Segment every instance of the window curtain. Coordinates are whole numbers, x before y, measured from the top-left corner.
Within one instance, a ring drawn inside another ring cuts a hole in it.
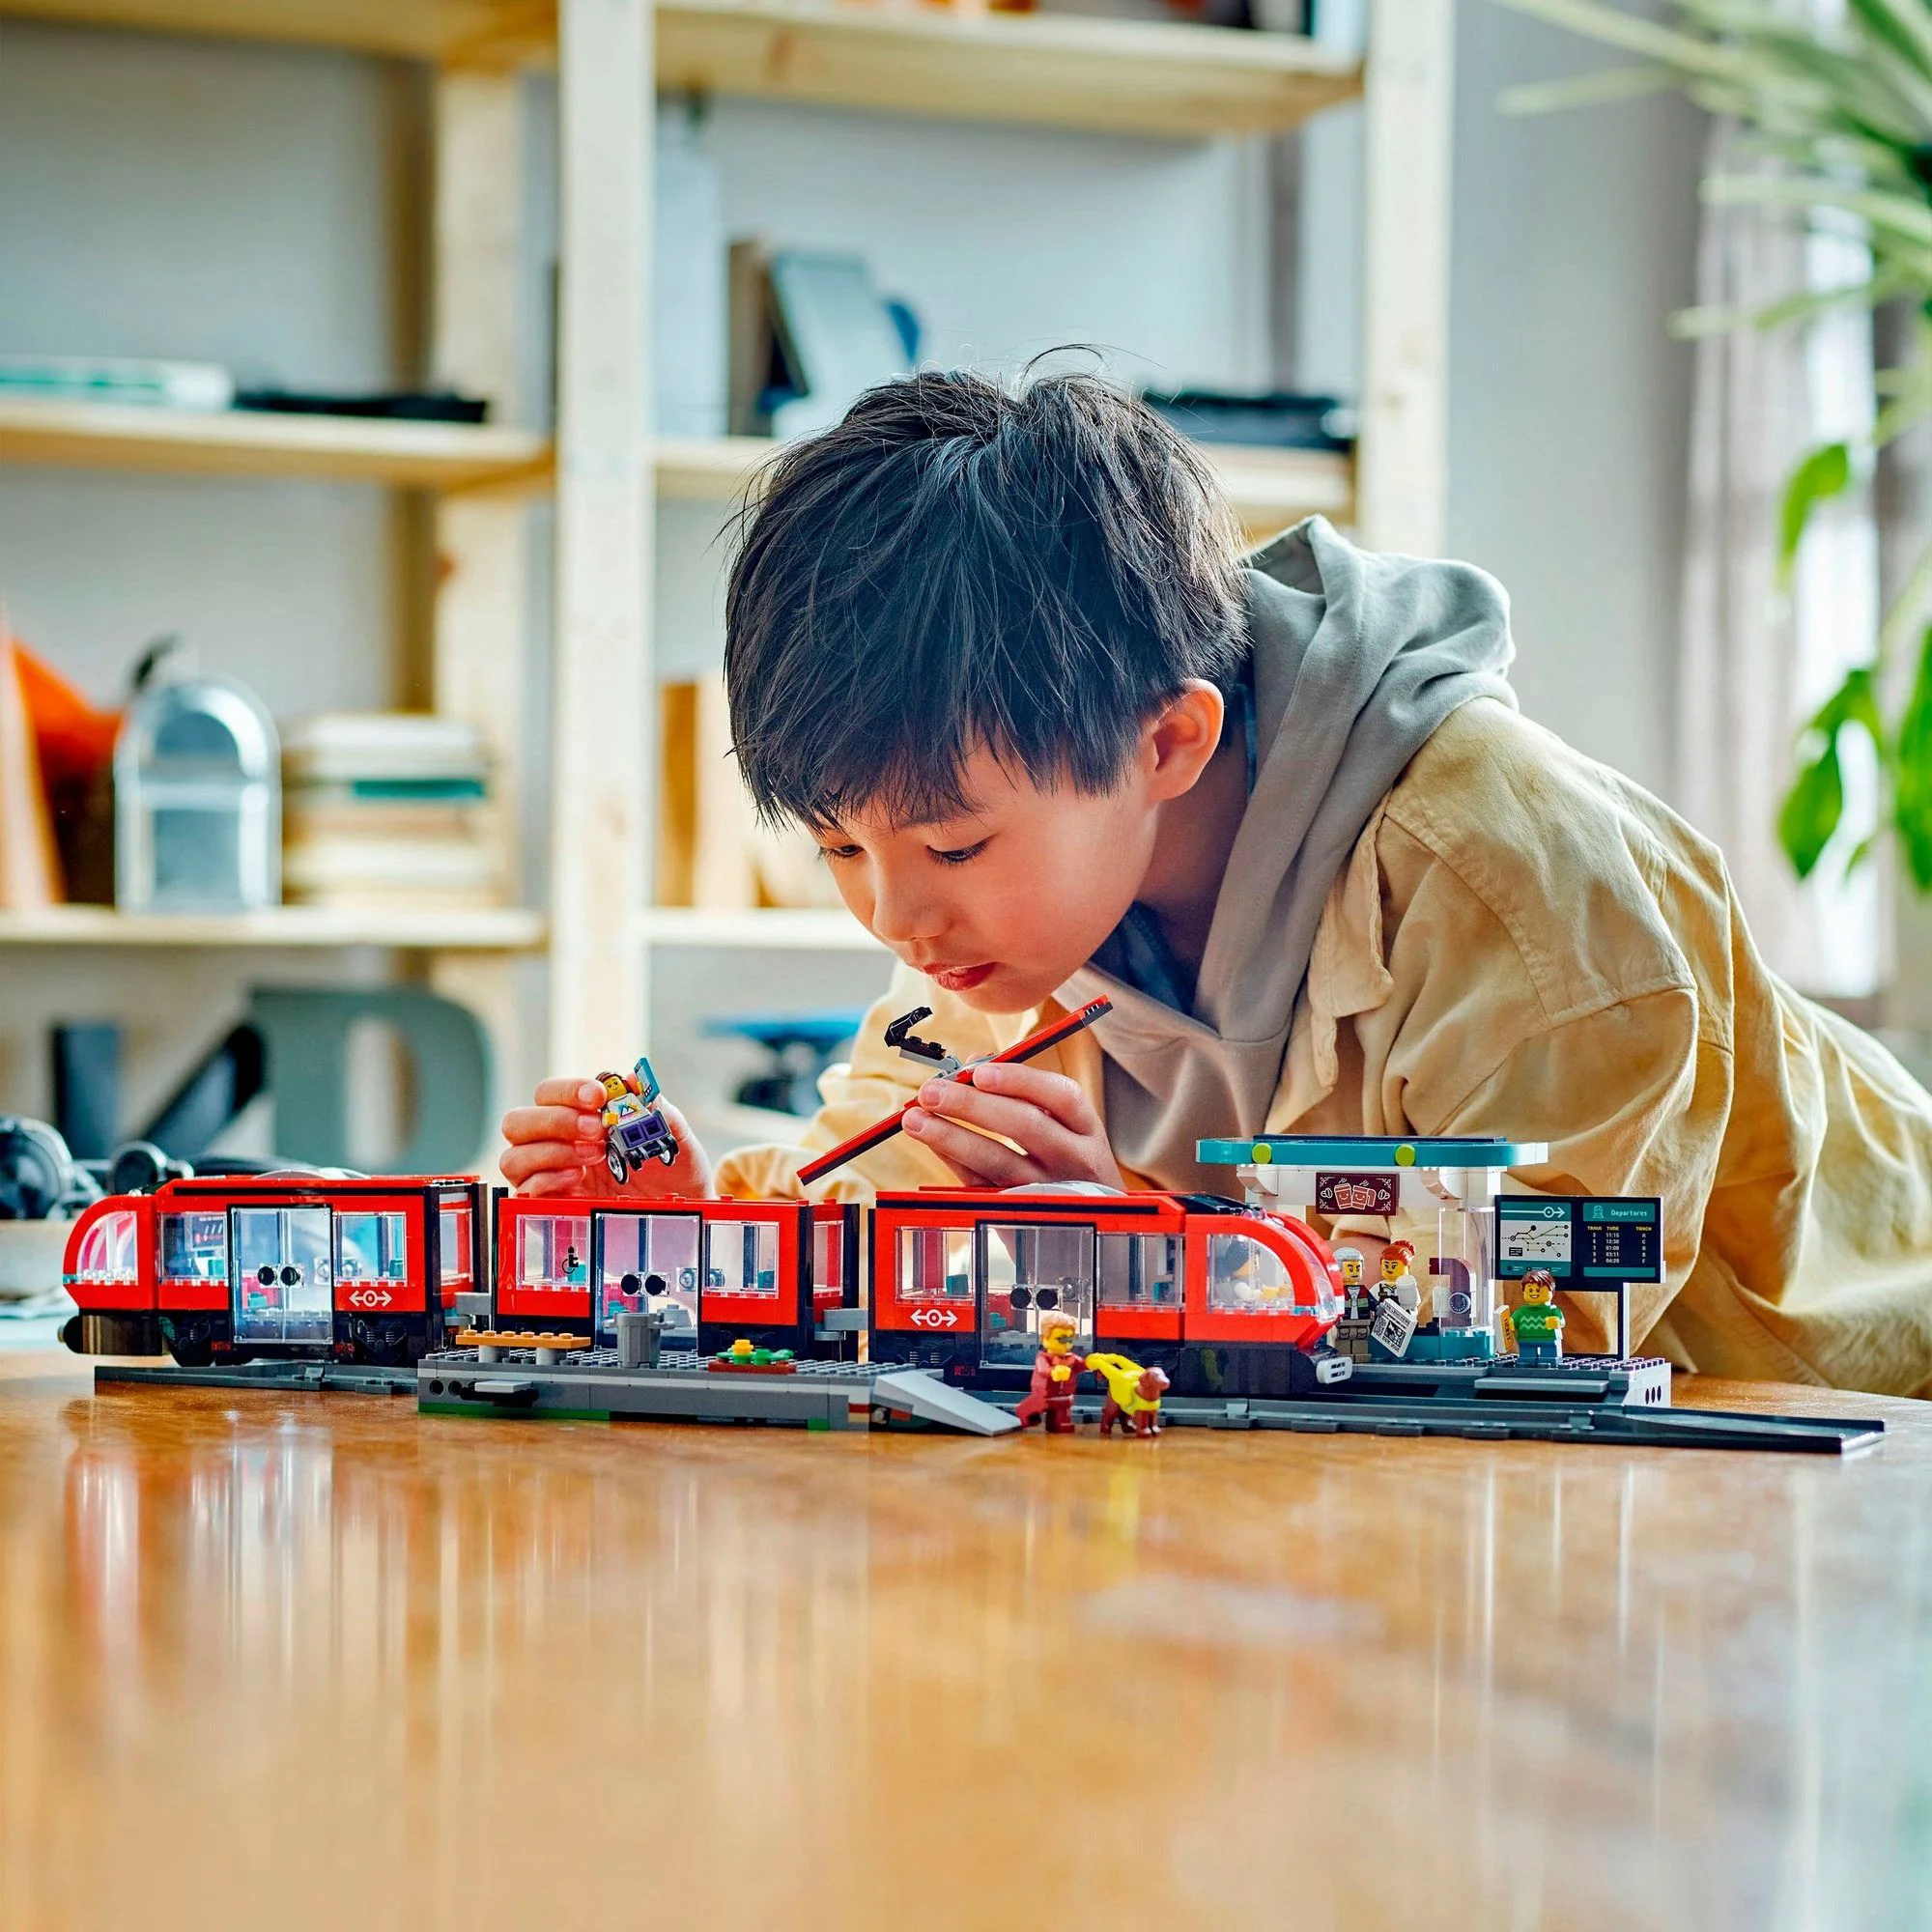
[[[1776,838],[1776,813],[1793,772],[1796,734],[1850,667],[1870,657],[1879,620],[1877,534],[1868,486],[1815,511],[1788,591],[1779,583],[1778,519],[1785,482],[1797,461],[1817,444],[1868,433],[1873,412],[1871,317],[1855,309],[1775,329],[1724,329],[1695,342],[1674,777],[1678,809],[1722,849],[1756,944],[1774,969],[1802,990],[1854,1002],[1872,996],[1882,976],[1882,911],[1876,865],[1846,875],[1846,860],[1872,825],[1878,775],[1864,746],[1845,740],[1846,811],[1839,833],[1807,882],[1799,883]],[[1856,232],[1824,230],[1776,210],[1706,206],[1696,264],[1699,307],[1751,310],[1806,289],[1824,290],[1858,278],[1864,248]],[[1719,121],[1712,132],[1706,175],[1739,172],[1733,127]]]

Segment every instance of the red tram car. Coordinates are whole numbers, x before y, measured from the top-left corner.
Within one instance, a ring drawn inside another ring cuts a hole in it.
[[[614,1340],[614,1315],[658,1307],[672,1316],[673,1330],[696,1331],[695,1347],[713,1352],[743,1337],[759,1347],[790,1350],[800,1356],[825,1352],[815,1338],[828,1308],[858,1305],[859,1207],[849,1205],[672,1199],[639,1201],[498,1195],[495,1236],[496,1321],[499,1326],[579,1333],[604,1344]]]
[[[1118,1351],[1167,1371],[1176,1394],[1297,1396],[1350,1372],[1326,1339],[1344,1307],[1340,1274],[1325,1242],[1301,1221],[1209,1196],[1044,1185],[1005,1190],[937,1189],[881,1194],[873,1207],[810,1203],[489,1196],[476,1180],[272,1177],[171,1181],[152,1196],[116,1197],[89,1208],[70,1237],[66,1280],[81,1309],[68,1339],[81,1352],[172,1352],[183,1364],[304,1354],[381,1362],[412,1360],[444,1343],[463,1295],[499,1328],[565,1331],[611,1343],[617,1312],[661,1308],[697,1350],[713,1353],[740,1339],[807,1356],[855,1352],[865,1323],[871,1360],[932,1368],[965,1387],[1018,1387],[1030,1374],[1043,1317],[1070,1318],[1080,1349]]]
[[[324,1357],[389,1364],[412,1362],[446,1342],[459,1298],[488,1289],[483,1239],[487,1190],[475,1179],[327,1178],[309,1173],[173,1179],[150,1194],[107,1197],[84,1209],[68,1239],[63,1279],[80,1311],[64,1331],[69,1346],[81,1353],[170,1353],[185,1367],[260,1358]]]

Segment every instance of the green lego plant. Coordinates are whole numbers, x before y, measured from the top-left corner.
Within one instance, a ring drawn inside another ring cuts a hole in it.
[[[1827,291],[1802,291],[1754,310],[1689,310],[1672,321],[1681,334],[1788,326],[1832,309],[1908,299],[1917,309],[1917,355],[1878,378],[1882,406],[1868,440],[1831,443],[1808,453],[1789,477],[1782,503],[1778,543],[1787,579],[1812,511],[1869,472],[1878,449],[1932,413],[1932,6],[1925,0],[1848,0],[1843,19],[1818,24],[1774,0],[1674,0],[1675,20],[1664,25],[1592,0],[1503,0],[1507,5],[1639,57],[1639,63],[1511,91],[1503,102],[1510,112],[1543,112],[1674,90],[1739,126],[1741,157],[1772,163],[1753,172],[1718,172],[1702,184],[1707,202],[1786,207],[1869,242],[1870,273]],[[1863,731],[1876,749],[1882,780],[1881,824],[1894,828],[1918,889],[1932,893],[1932,628],[1918,635],[1917,670],[1896,715],[1887,715],[1891,668],[1932,603],[1932,547],[1927,547],[1882,624],[1870,662],[1853,669],[1803,730],[1796,776],[1777,817],[1778,838],[1801,878],[1812,872],[1843,815],[1840,740],[1847,731]],[[1867,838],[1850,857],[1856,866],[1871,848]]]

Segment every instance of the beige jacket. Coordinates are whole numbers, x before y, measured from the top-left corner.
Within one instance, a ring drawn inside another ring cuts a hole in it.
[[[1329,895],[1267,1121],[1227,1122],[1226,1133],[1501,1134],[1549,1144],[1549,1163],[1514,1177],[1529,1189],[1662,1197],[1668,1282],[1633,1293],[1633,1335],[1690,1370],[1932,1397],[1932,1097],[1869,1037],[1791,991],[1757,957],[1719,853],[1640,788],[1497,704],[1480,700],[1449,718],[1380,804]],[[1041,1022],[1038,1013],[991,1020],[901,968],[865,1024],[852,1063],[822,1080],[824,1106],[792,1148],[748,1149],[720,1163],[720,1186],[731,1195],[796,1195],[796,1166],[910,1097],[920,1073],[881,1044],[885,1019],[917,1003],[935,1008],[927,1032],[964,1059],[997,1049]],[[901,1135],[825,1184],[840,1198],[951,1179],[934,1157]],[[1070,1074],[1103,1106],[1099,1038],[1090,1031],[1036,1063]],[[1570,1307],[1566,1340],[1579,1351],[1605,1346],[1604,1300],[1585,1296]]]

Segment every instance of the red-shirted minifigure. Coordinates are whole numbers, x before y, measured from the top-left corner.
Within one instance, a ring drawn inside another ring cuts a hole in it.
[[[1077,1324],[1065,1315],[1049,1315],[1041,1318],[1038,1333],[1039,1348],[1036,1357],[1029,1393],[1013,1411],[1023,1427],[1042,1418],[1045,1433],[1074,1433],[1072,1406],[1078,1378],[1084,1367],[1084,1358],[1072,1349]]]

